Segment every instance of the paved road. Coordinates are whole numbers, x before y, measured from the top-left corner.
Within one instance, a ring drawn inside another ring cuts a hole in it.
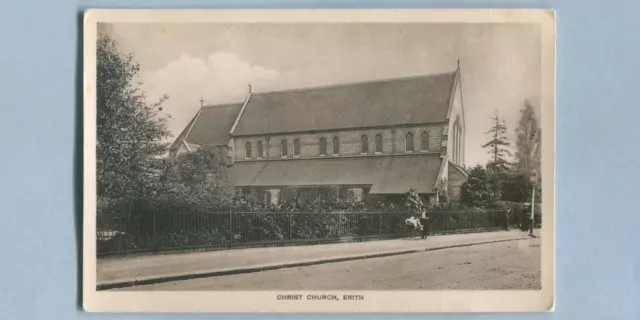
[[[360,255],[391,251],[429,248],[517,239],[528,238],[525,233],[516,230],[480,233],[434,236],[425,241],[421,241],[419,237],[387,240],[310,245],[304,246],[296,246],[240,249],[216,251],[116,257],[97,260],[97,274],[98,282],[120,281],[135,278],[181,273],[195,273],[220,269],[240,268],[271,264],[296,262],[307,260],[337,258],[347,256]]]
[[[455,289],[467,290],[540,289],[541,260],[540,239],[532,239],[497,243],[380,258],[344,262],[235,275],[188,280],[133,287],[119,290],[302,290],[430,290]]]

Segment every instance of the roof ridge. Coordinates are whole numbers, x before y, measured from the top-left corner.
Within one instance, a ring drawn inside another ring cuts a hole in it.
[[[219,108],[237,106],[243,104],[242,102],[233,102],[231,103],[227,103],[211,105],[206,105],[201,107],[202,109],[213,108]]]
[[[337,83],[325,85],[286,89],[271,91],[259,92],[255,92],[251,94],[255,95],[262,95],[276,93],[280,93],[295,92],[312,90],[333,88],[350,86],[379,83],[396,81],[407,80],[411,80],[423,78],[427,78],[454,74],[458,71],[457,71],[435,73],[431,74],[425,74],[388,78],[384,78],[351,82],[347,82]]]

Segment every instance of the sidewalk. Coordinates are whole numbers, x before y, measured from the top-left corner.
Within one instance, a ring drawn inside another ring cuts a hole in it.
[[[97,283],[99,289],[104,289],[201,277],[235,274],[309,265],[323,263],[370,258],[480,244],[529,238],[528,233],[517,230],[468,234],[432,236],[425,240],[410,238],[362,242],[283,247],[239,249],[233,250],[156,255],[97,259]]]

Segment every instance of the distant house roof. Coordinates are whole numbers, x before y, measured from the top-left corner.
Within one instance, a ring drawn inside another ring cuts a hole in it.
[[[200,145],[227,145],[229,140],[229,133],[234,122],[242,106],[242,103],[228,104],[202,107],[170,147],[170,151],[173,155],[178,150],[183,140],[189,144]]]
[[[259,187],[282,186],[357,185],[371,185],[370,194],[394,194],[403,193],[412,188],[416,189],[420,193],[432,193],[438,173],[441,161],[440,156],[428,155],[396,156],[382,156],[343,158],[338,157],[334,158],[301,160],[284,160],[236,162],[228,171],[229,178],[237,187]]]
[[[253,93],[239,122],[234,133],[236,135],[257,135],[261,134],[381,126],[439,122],[446,121],[452,91],[455,84],[456,72],[440,74],[336,85],[322,87],[262,93]]]

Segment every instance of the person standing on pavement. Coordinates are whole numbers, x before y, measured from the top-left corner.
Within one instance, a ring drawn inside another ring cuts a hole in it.
[[[421,239],[426,239],[428,236],[428,218],[427,214],[426,209],[423,208],[422,211],[421,219],[421,223],[423,227],[422,230],[422,235]]]

